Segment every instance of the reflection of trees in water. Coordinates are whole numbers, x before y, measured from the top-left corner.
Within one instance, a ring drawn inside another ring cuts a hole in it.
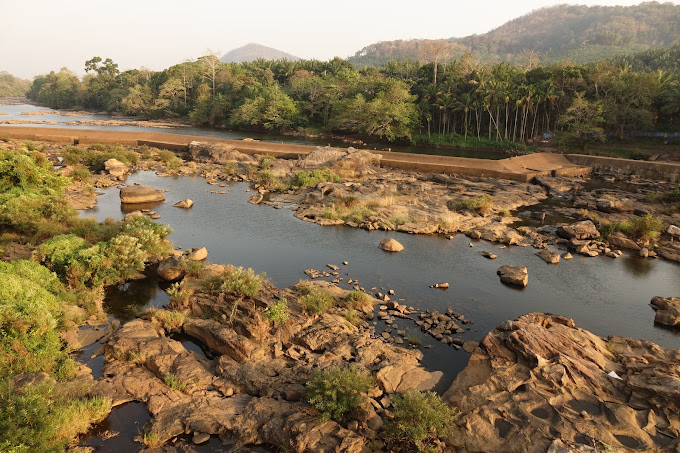
[[[163,290],[159,287],[159,278],[154,267],[148,268],[145,272],[146,278],[137,280],[132,280],[120,285],[111,287],[106,290],[106,295],[104,303],[104,307],[107,313],[114,316],[122,321],[128,321],[134,318],[144,310],[150,302],[158,302],[152,305],[163,303],[167,300],[167,296]]]
[[[654,268],[654,259],[647,259],[632,255],[624,255],[623,259],[624,269],[634,276],[639,277],[647,276]]]

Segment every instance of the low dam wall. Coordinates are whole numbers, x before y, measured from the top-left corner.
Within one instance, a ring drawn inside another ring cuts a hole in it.
[[[190,142],[195,141],[221,143],[247,154],[269,154],[280,158],[297,159],[313,151],[317,146],[275,143],[250,140],[234,140],[159,132],[100,130],[87,129],[10,126],[1,126],[0,131],[0,138],[6,138],[86,145],[119,143],[130,146],[139,146],[144,145],[166,149],[177,152],[186,151]],[[491,160],[457,157],[378,151],[370,151],[382,156],[381,165],[392,168],[425,172],[455,174],[468,176],[514,180],[521,182],[528,182],[536,175],[569,176],[580,176],[590,173],[591,169],[589,165],[574,162],[559,154],[539,153],[499,160]]]
[[[568,154],[564,156],[574,164],[591,167],[594,171],[601,172],[612,173],[620,175],[635,175],[646,178],[661,181],[667,181],[674,184],[680,183],[680,163],[672,162],[645,161],[596,156],[573,154]]]

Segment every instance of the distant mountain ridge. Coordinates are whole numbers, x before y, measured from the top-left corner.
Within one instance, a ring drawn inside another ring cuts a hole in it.
[[[271,60],[277,60],[286,59],[290,61],[296,61],[301,59],[297,57],[282,51],[255,43],[249,43],[239,48],[232,50],[221,57],[221,61],[224,63],[240,63],[253,61],[258,59]]]
[[[450,56],[454,58],[466,52],[470,52],[483,61],[505,61],[518,64],[530,50],[539,55],[543,62],[570,59],[576,63],[587,63],[655,48],[666,48],[680,43],[680,4],[648,2],[635,6],[603,6],[561,5],[539,9],[509,22],[485,34],[438,40],[433,42],[448,43]],[[375,43],[363,48],[347,60],[358,66],[381,65],[390,60],[401,59],[425,59],[423,51],[432,40],[415,40],[400,40]]]

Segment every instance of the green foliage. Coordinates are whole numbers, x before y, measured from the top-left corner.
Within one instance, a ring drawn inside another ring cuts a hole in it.
[[[281,300],[273,303],[266,307],[264,311],[266,317],[270,320],[276,325],[281,325],[285,324],[288,320],[290,315],[286,299]]]
[[[30,81],[21,79],[12,75],[5,71],[0,71],[0,97],[24,97],[31,84]]]
[[[450,200],[446,203],[448,208],[453,211],[463,211],[467,210],[474,211],[482,211],[490,209],[493,205],[493,201],[492,197],[486,194],[484,194],[479,196],[471,198],[463,198],[454,200]]]
[[[183,281],[181,282],[177,282],[172,284],[166,291],[169,296],[171,302],[181,306],[188,302],[192,292],[189,288],[187,288]]]
[[[535,151],[536,147],[527,145],[509,140],[497,140],[481,137],[470,136],[466,137],[460,134],[453,133],[451,134],[430,134],[430,137],[426,134],[416,134],[413,138],[417,144],[425,144],[449,147],[461,148],[482,149],[507,150],[526,151]]]
[[[322,182],[339,182],[341,181],[340,177],[327,167],[322,167],[314,170],[307,170],[296,173],[294,177],[294,184],[301,187],[307,187],[315,185]]]
[[[127,165],[132,165],[138,162],[139,157],[137,153],[133,151],[127,150],[121,145],[116,144],[110,145],[99,145],[95,144],[88,149],[78,146],[69,146],[65,147],[62,158],[66,164],[73,165],[82,165],[87,167],[92,171],[98,173],[105,169],[104,163],[110,159],[115,159]]]
[[[388,421],[386,425],[389,441],[397,448],[407,451],[414,449],[420,452],[425,452],[435,439],[447,437],[458,415],[457,410],[449,406],[435,392],[422,392],[415,390],[410,390],[402,394],[395,395],[392,399],[394,407],[394,418]]]
[[[340,368],[334,367],[314,373],[307,382],[305,398],[307,402],[319,411],[323,420],[333,419],[341,422],[345,416],[367,399],[368,392],[375,383],[370,373],[360,371],[356,368]]]
[[[207,291],[218,291],[239,296],[252,298],[256,297],[263,283],[266,282],[266,274],[255,274],[254,270],[250,268],[246,269],[242,267],[228,267],[222,275],[212,276],[202,280],[201,284]]]
[[[54,274],[44,267],[32,261],[16,261],[9,263],[0,262],[0,279],[3,283],[0,287],[0,376],[9,376],[13,374],[44,371],[49,373],[58,371],[58,363],[64,363],[66,356],[58,336],[61,328],[62,305],[65,298],[64,289]]]
[[[367,294],[365,292],[356,290],[348,293],[343,299],[343,301],[347,307],[351,309],[362,310],[368,308],[372,308],[373,306],[371,297]]]
[[[173,389],[178,390],[184,392],[187,390],[187,385],[174,374],[170,373],[164,377],[164,381],[167,386]]]
[[[657,237],[659,233],[664,230],[664,225],[660,218],[652,214],[647,214],[641,217],[635,217],[626,222],[620,223],[618,227],[619,230],[632,235],[636,238],[650,237],[653,238]]]
[[[297,286],[298,293],[300,296],[299,301],[307,313],[324,313],[334,306],[334,299],[328,291],[313,285],[306,283],[302,283]]]
[[[177,311],[163,310],[155,310],[152,314],[152,319],[160,324],[166,330],[172,330],[180,328],[184,324],[185,316],[182,312]]]
[[[99,397],[87,398],[79,391],[67,392],[62,386],[50,384],[30,385],[19,392],[15,391],[7,381],[3,379],[0,383],[0,451],[42,453],[64,451],[77,435],[84,433],[93,425],[104,419],[110,412],[112,402],[108,399]]]

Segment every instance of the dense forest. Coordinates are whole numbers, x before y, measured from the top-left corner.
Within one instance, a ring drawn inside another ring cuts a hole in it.
[[[4,71],[0,72],[0,97],[13,97],[24,96],[26,92],[31,84],[32,81],[21,79]]]
[[[485,34],[436,41],[440,46],[447,45],[450,56],[456,59],[466,52],[472,53],[485,63],[503,61],[517,64],[529,64],[533,58],[547,64],[569,59],[575,63],[591,63],[621,55],[627,55],[647,49],[667,47],[680,43],[680,4],[648,2],[635,6],[604,6],[562,5],[539,9],[505,24]],[[368,66],[381,66],[391,60],[408,59],[423,59],[423,55],[427,55],[430,41],[414,39],[381,42],[369,45],[357,52],[349,61],[359,67]]]
[[[81,79],[66,69],[35,77],[27,95],[31,99],[54,108],[85,108],[153,118],[186,118],[196,125],[239,128],[249,130],[327,132],[393,141],[460,141],[477,140],[509,146],[513,143],[526,143],[547,131],[566,131],[578,140],[601,136],[606,131],[622,136],[633,130],[675,131],[680,127],[680,84],[677,71],[667,72],[663,70],[678,52],[677,47],[669,51],[617,61],[605,61],[592,65],[561,63],[523,68],[504,63],[482,64],[469,53],[451,62],[393,61],[381,68],[370,67],[359,70],[346,61],[338,58],[325,62],[311,60],[294,62],[257,60],[249,63],[223,63],[213,54],[194,61],[181,63],[162,71],[132,70],[121,72],[113,61],[96,57],[85,63],[87,75]]]

